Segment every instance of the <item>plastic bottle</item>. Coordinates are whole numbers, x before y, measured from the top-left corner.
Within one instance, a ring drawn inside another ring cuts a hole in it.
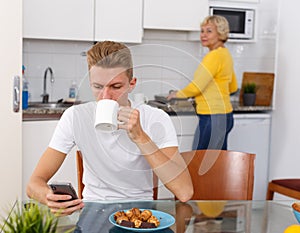
[[[23,64],[22,69],[22,80],[23,84],[22,93],[22,109],[27,109],[28,107],[29,92],[28,87],[29,84],[27,78],[26,80],[25,71],[25,67]]]
[[[78,89],[76,81],[72,81],[72,83],[69,89],[69,98],[74,99],[76,99],[77,95]]]

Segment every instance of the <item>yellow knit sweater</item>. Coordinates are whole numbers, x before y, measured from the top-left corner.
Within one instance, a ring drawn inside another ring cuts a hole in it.
[[[227,113],[232,112],[232,106],[230,100],[230,93],[236,92],[238,87],[233,65],[233,60],[230,53],[228,49],[223,47],[220,47],[211,51],[204,57],[202,61],[199,65],[194,74],[194,78],[186,87],[176,93],[178,98],[195,97],[196,107],[196,112],[199,114],[223,114]]]

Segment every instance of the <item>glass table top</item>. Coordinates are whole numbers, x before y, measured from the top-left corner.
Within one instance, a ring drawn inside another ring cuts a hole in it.
[[[156,210],[172,215],[175,219],[175,223],[167,229],[160,230],[156,229],[148,231],[171,233],[181,233],[185,232],[190,233],[213,233],[227,233],[231,232],[260,233],[282,233],[287,226],[294,224],[298,224],[293,214],[291,205],[293,201],[190,201],[186,203],[176,201],[164,200],[157,201],[146,201],[105,203],[101,202],[85,202],[85,206],[81,211],[69,216],[61,218],[59,222],[59,232],[63,232],[69,229],[74,229],[74,232],[95,233],[101,232],[118,233],[123,233],[133,232],[132,230],[128,231],[112,224],[109,220],[110,215],[115,212],[121,210],[127,210],[133,208]]]

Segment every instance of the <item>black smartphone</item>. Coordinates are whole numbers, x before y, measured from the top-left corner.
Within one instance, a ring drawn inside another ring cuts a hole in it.
[[[71,183],[53,183],[49,184],[49,185],[51,189],[52,189],[54,194],[65,194],[73,196],[71,200],[78,199],[77,193],[76,192]]]

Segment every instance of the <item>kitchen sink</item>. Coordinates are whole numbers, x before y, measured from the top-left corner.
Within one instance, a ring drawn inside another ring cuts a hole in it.
[[[43,103],[41,102],[29,102],[28,107],[29,108],[36,108],[49,109],[66,108],[67,108],[73,105],[74,103],[56,102]]]

